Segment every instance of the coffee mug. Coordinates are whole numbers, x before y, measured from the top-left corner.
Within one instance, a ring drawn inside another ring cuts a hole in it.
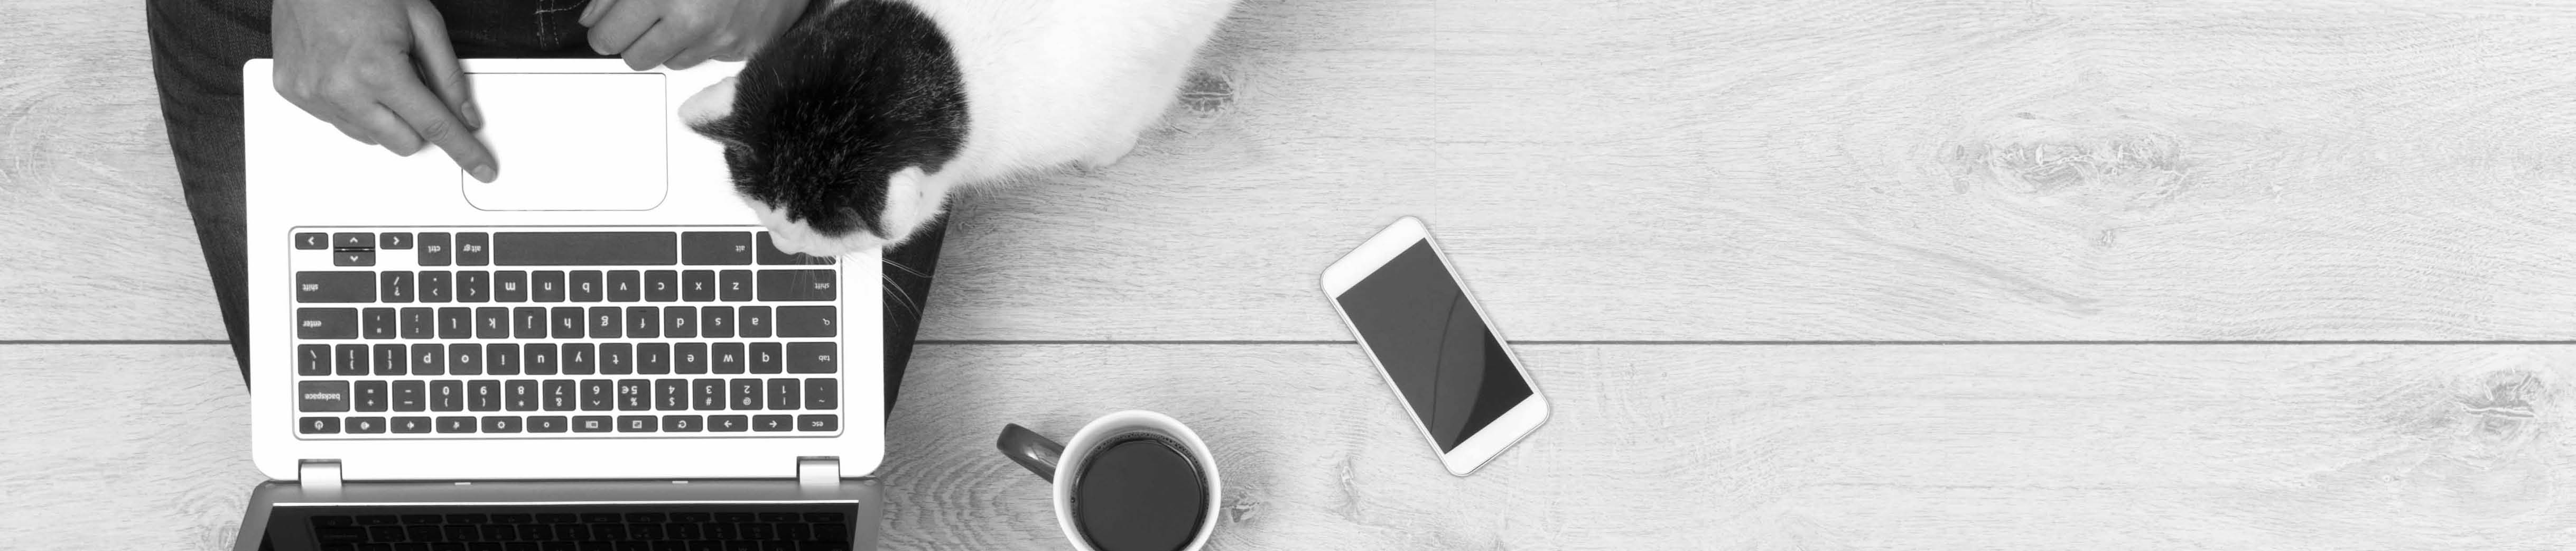
[[[1198,551],[1212,535],[1222,492],[1212,455],[1198,435],[1177,420],[1156,412],[1132,410],[1108,414],[1089,423],[1061,445],[1014,423],[1005,426],[996,443],[1005,456],[1052,483],[1052,504],[1061,529],[1077,550],[1086,551]]]

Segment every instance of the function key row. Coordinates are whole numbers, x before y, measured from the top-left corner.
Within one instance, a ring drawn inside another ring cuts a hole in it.
[[[343,418],[334,416],[308,416],[298,419],[298,433],[305,434],[420,434],[604,433],[608,432],[641,433],[836,431],[838,419],[834,414],[804,414],[800,415],[632,415],[606,416],[419,416],[397,417],[357,416]]]
[[[415,250],[418,266],[624,266],[693,265],[804,265],[834,264],[833,258],[786,253],[776,248],[767,232],[675,232],[663,231],[629,232],[604,231],[598,232],[342,232],[297,232],[293,244],[300,250],[331,250],[336,266],[374,266],[378,250]]]
[[[416,271],[297,271],[294,292],[298,303],[334,303],[635,302],[795,302],[836,300],[837,275],[830,269],[771,269],[763,270],[660,270]]]
[[[304,340],[385,339],[464,339],[495,340],[649,338],[821,338],[838,336],[833,306],[739,306],[598,307],[513,307],[299,308],[296,313],[297,336]]]
[[[608,411],[837,410],[839,394],[836,378],[666,379],[507,380],[426,380],[302,381],[298,383],[298,411],[310,413],[347,412],[382,412]]]
[[[295,350],[297,374],[306,377],[345,376],[523,375],[728,374],[825,374],[838,372],[834,342],[679,342],[645,342],[639,343],[486,344],[302,344]]]

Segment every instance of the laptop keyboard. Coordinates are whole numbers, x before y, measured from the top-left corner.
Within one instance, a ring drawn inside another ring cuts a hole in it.
[[[831,259],[779,252],[758,228],[314,228],[295,231],[289,263],[294,271],[293,356],[297,433],[306,439],[595,438],[837,435],[841,415],[838,265]]]
[[[747,511],[661,510],[581,510],[576,507],[545,507],[461,513],[391,508],[353,511],[363,514],[315,514],[307,520],[315,541],[323,551],[791,551],[849,551],[852,528],[846,512],[783,510]]]

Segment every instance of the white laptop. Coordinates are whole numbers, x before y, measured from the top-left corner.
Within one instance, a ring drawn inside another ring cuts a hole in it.
[[[620,60],[464,60],[501,178],[478,183],[434,149],[402,158],[352,140],[274,93],[270,59],[243,68],[253,456],[270,481],[255,491],[238,546],[294,550],[871,549],[883,509],[871,474],[883,455],[882,347],[876,252],[831,260],[779,253],[730,186],[719,148],[681,125],[675,114],[683,99],[741,66],[716,62],[688,70],[629,71]]]

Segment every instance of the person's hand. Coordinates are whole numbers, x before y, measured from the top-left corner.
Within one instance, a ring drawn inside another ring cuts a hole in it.
[[[617,54],[635,71],[662,65],[681,70],[709,60],[741,61],[778,36],[804,14],[808,0],[592,0],[578,21],[589,28],[588,39],[594,51],[604,55]]]
[[[407,156],[432,143],[479,180],[490,182],[498,173],[492,156],[470,131],[482,125],[480,116],[467,95],[464,74],[453,51],[441,17],[427,0],[276,0],[271,19],[275,53],[274,86],[284,98],[355,139]]]

